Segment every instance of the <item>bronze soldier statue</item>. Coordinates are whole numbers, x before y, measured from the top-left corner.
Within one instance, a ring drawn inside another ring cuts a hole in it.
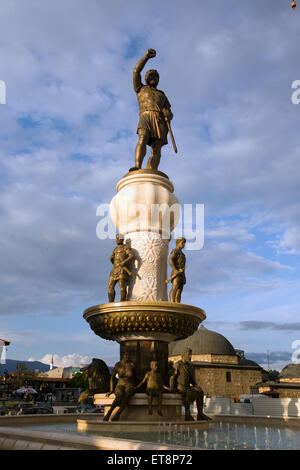
[[[116,239],[117,246],[114,250],[110,258],[111,262],[114,266],[110,274],[108,286],[108,294],[109,302],[114,302],[115,298],[115,287],[116,283],[119,283],[120,289],[120,301],[126,301],[128,294],[128,286],[130,277],[132,273],[128,268],[128,265],[133,258],[133,254],[131,249],[128,245],[124,245],[124,241],[118,233]]]
[[[120,416],[122,412],[128,405],[130,400],[135,393],[136,378],[135,373],[135,366],[133,362],[129,359],[129,355],[126,351],[123,356],[122,360],[116,363],[113,370],[111,374],[110,383],[110,391],[105,395],[108,397],[113,393],[115,394],[115,398],[109,410],[102,420],[108,421],[113,411],[117,407],[119,407],[118,411],[115,414],[112,419],[112,421],[118,421]],[[118,374],[118,380],[116,377]]]
[[[162,417],[162,406],[163,390],[165,389],[169,391],[168,387],[164,386],[163,381],[161,375],[158,371],[158,361],[151,361],[150,366],[151,370],[146,373],[144,379],[140,382],[136,388],[137,391],[145,382],[146,384],[146,392],[148,396],[148,412],[151,416],[153,412],[153,397],[158,397],[158,414]]]
[[[157,169],[159,165],[161,156],[161,147],[169,142],[167,140],[168,129],[170,130],[170,121],[173,117],[171,110],[171,106],[164,92],[157,89],[159,81],[159,75],[157,71],[152,69],[147,71],[145,78],[146,85],[142,84],[141,72],[149,59],[156,56],[156,51],[149,48],[145,55],[136,65],[133,74],[133,81],[134,89],[137,94],[138,103],[140,112],[137,133],[139,137],[135,152],[135,166],[130,170],[137,170],[141,168],[147,149],[147,145],[151,146],[152,151],[149,159],[147,163],[147,169]],[[176,146],[172,134],[171,135],[175,150]]]
[[[195,421],[190,412],[190,406],[195,400],[197,407],[197,420],[210,420],[210,418],[203,413],[203,400],[204,394],[202,389],[196,384],[195,377],[195,369],[191,362],[192,349],[186,348],[182,354],[182,359],[173,365],[174,371],[170,379],[170,390],[181,394],[183,400],[183,404],[185,408],[185,421]]]
[[[165,283],[172,282],[172,288],[170,292],[170,302],[181,303],[181,296],[184,286],[186,282],[185,272],[186,258],[182,250],[185,246],[186,242],[186,238],[180,238],[176,240],[176,248],[171,251],[169,258],[169,263],[172,269],[171,277]]]

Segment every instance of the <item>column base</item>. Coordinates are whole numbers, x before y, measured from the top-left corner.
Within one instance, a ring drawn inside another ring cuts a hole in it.
[[[154,423],[163,422],[184,422],[184,417],[182,413],[182,399],[180,395],[176,394],[163,394],[162,409],[162,416],[159,415],[157,409],[157,398],[153,398],[153,414],[149,415],[147,394],[143,393],[137,393],[130,401],[129,405],[122,413],[118,422],[128,421],[137,422],[156,422]],[[105,394],[94,394],[94,404],[97,405],[101,404],[105,406],[104,416],[108,411],[115,397],[113,393],[108,399]],[[111,417],[109,422],[113,422],[113,417],[119,408],[117,406]]]

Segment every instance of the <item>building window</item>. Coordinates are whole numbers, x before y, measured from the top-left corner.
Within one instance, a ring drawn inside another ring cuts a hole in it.
[[[226,372],[226,380],[227,382],[231,382],[231,372]]]

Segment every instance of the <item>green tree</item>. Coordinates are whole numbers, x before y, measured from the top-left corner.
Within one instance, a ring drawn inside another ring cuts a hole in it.
[[[69,383],[69,387],[74,388],[80,388],[84,390],[88,389],[88,379],[86,373],[82,372],[77,372],[73,377]]]
[[[16,366],[16,373],[19,375],[23,375],[27,370],[28,372],[28,370],[25,364],[21,362],[18,362]]]
[[[269,375],[269,380],[275,380],[275,382],[278,378],[280,372],[277,370],[270,369],[268,370],[267,371]]]
[[[16,368],[16,373],[12,378],[12,384],[14,388],[20,388],[21,386],[34,385],[34,376],[35,378],[34,372],[28,370],[25,364],[20,362],[21,363],[17,363]]]

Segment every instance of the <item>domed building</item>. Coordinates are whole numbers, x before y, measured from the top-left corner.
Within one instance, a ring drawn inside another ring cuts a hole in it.
[[[185,348],[190,348],[192,351],[192,362],[196,369],[195,373],[197,382],[202,388],[205,393],[231,398],[237,397],[241,394],[250,394],[252,387],[266,379],[266,372],[256,363],[245,358],[243,351],[237,350],[231,344],[225,337],[218,333],[201,326],[193,335],[183,340],[172,342],[169,346],[169,361],[176,362],[181,359],[181,355]]]
[[[280,381],[284,381],[292,383],[300,383],[300,364],[292,363],[283,368],[279,375],[279,379]]]
[[[300,364],[291,363],[283,368],[279,374],[277,380],[270,380],[264,383],[258,384],[259,393],[263,393],[267,395],[270,395],[276,398],[300,398]]]

